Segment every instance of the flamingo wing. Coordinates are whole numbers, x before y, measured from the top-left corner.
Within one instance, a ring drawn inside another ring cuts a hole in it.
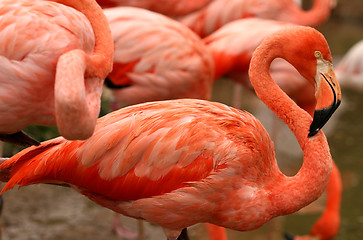
[[[219,120],[214,122],[217,113],[202,102],[198,102],[191,109],[189,105],[184,105],[179,101],[168,101],[164,104],[154,103],[143,104],[126,108],[112,113],[100,119],[92,137],[85,141],[68,141],[60,137],[43,143],[39,146],[26,149],[1,165],[2,171],[9,171],[8,176],[9,180],[3,191],[11,188],[17,184],[21,186],[40,182],[67,183],[76,188],[111,199],[124,201],[150,197],[163,194],[188,185],[191,182],[199,181],[226,167],[225,163],[232,158],[237,158],[236,149],[233,140],[229,139],[225,128],[230,128],[229,124]],[[241,113],[220,104],[216,104],[212,106],[228,110],[233,114]],[[229,153],[222,153],[224,147],[230,147]],[[210,122],[201,119],[209,116]],[[215,123],[223,127],[216,128]],[[208,116],[203,116],[206,110]]]

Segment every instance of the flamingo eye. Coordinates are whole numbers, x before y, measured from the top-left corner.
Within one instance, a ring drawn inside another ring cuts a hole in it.
[[[320,51],[315,51],[315,53],[314,54],[317,59],[322,58],[322,55]]]

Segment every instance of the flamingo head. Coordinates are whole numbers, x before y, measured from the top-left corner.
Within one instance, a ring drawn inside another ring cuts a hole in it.
[[[310,126],[308,137],[311,137],[318,133],[339,106],[341,101],[341,89],[334,72],[331,53],[327,41],[321,33],[310,27],[305,27],[301,26],[293,28],[292,34],[293,36],[294,42],[289,43],[284,53],[285,59],[293,65],[305,79],[315,86],[315,92],[316,104],[313,121]]]
[[[335,75],[332,64],[330,61],[324,59],[320,51],[315,51],[315,54],[317,63],[315,81],[315,94],[317,101],[315,109],[314,118],[309,130],[309,137],[315,135],[324,125],[332,115],[341,103],[341,91],[339,83]]]

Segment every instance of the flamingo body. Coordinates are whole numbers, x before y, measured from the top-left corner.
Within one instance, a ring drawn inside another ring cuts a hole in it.
[[[109,21],[115,45],[114,62],[113,71],[109,74],[108,79],[113,85],[112,91],[116,99],[119,103],[128,105],[151,101],[184,98],[210,99],[213,80],[214,70],[213,60],[208,50],[202,41],[189,29],[178,22],[156,13],[151,12],[147,10],[128,7],[120,7],[103,10]]]
[[[99,36],[95,35],[91,20],[83,14],[70,6],[78,6],[78,3],[68,3],[69,6],[49,1],[5,0],[0,3],[1,13],[0,36],[2,40],[0,52],[0,82],[2,86],[0,93],[1,104],[0,109],[1,118],[0,123],[0,134],[11,134],[19,131],[29,125],[58,125],[60,132],[71,139],[76,138],[83,139],[93,133],[92,118],[97,119],[99,111],[99,100],[102,89],[103,78],[111,69],[111,65],[106,63],[112,56],[112,44],[108,53],[101,54],[97,52],[104,49],[98,43]],[[96,14],[98,9],[88,1],[81,1],[88,5],[85,11],[89,8]],[[79,128],[83,133],[69,127],[76,120],[81,124]],[[94,64],[100,58],[99,63],[103,65],[96,71],[91,70]],[[107,44],[107,27],[102,37]],[[78,78],[82,78],[81,83],[77,82]],[[102,23],[102,18],[98,19]]]

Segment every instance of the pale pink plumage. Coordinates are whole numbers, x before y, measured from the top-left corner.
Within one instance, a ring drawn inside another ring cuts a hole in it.
[[[0,165],[0,179],[8,182],[3,191],[12,188],[15,184],[24,185],[45,182],[68,184],[97,203],[123,214],[156,223],[163,227],[169,239],[176,239],[182,229],[199,222],[208,222],[241,231],[256,229],[274,217],[292,213],[313,201],[321,195],[328,181],[332,163],[327,141],[322,131],[309,128],[313,118],[300,108],[286,95],[282,93],[267,73],[270,62],[280,54],[290,62],[310,81],[316,81],[318,103],[330,103],[334,110],[338,105],[341,97],[339,86],[331,72],[331,55],[324,37],[314,29],[305,27],[295,27],[280,32],[264,41],[256,51],[252,60],[250,74],[256,93],[293,131],[304,153],[304,164],[296,176],[288,177],[281,173],[276,162],[272,143],[265,129],[252,115],[222,104],[201,100],[183,99],[148,103],[127,107],[109,114],[99,120],[94,133],[87,141],[67,141],[61,137],[45,142],[38,147],[30,147]],[[294,42],[301,47],[295,48],[290,44],[275,45],[279,42],[285,42],[297,36],[299,40]],[[317,63],[325,59],[323,65],[329,68],[317,68]],[[322,80],[320,74],[327,75],[328,82]],[[296,56],[296,49],[305,49]],[[308,137],[312,129],[315,136]],[[324,116],[321,123],[327,121]],[[331,86],[331,91],[325,91]]]
[[[169,16],[181,16],[197,10],[209,4],[213,0],[97,0],[101,7],[110,7],[125,6],[142,8],[161,13],[161,14]]]
[[[212,56],[200,38],[188,28],[178,22],[159,14],[142,9],[127,7],[120,7],[103,10],[108,19],[115,45],[114,62],[113,71],[110,73],[106,82],[112,84],[117,88],[112,88],[113,95],[119,103],[128,105],[150,101],[184,98],[210,99],[214,74],[214,66]]]
[[[111,69],[113,48],[111,35],[105,18],[100,7],[93,0],[73,1],[69,0],[45,1],[19,0],[5,0],[0,2],[0,36],[2,40],[0,50],[0,81],[2,86],[0,92],[0,116],[0,134],[10,134],[21,130],[28,125],[57,125],[61,134],[70,139],[85,139],[91,135],[99,112],[100,98],[104,79]],[[76,10],[81,9],[83,14]]]
[[[356,89],[363,90],[363,40],[362,40],[353,45],[336,66],[336,73],[340,80],[341,80],[342,86],[350,87]]]
[[[178,20],[185,24],[199,35],[203,37],[207,36],[216,30],[229,22],[239,19],[253,17],[272,19],[310,26],[316,26],[324,22],[330,16],[330,0],[314,0],[314,6],[308,11],[304,11],[296,4],[294,0],[214,0],[214,1],[202,9],[182,17]]]

